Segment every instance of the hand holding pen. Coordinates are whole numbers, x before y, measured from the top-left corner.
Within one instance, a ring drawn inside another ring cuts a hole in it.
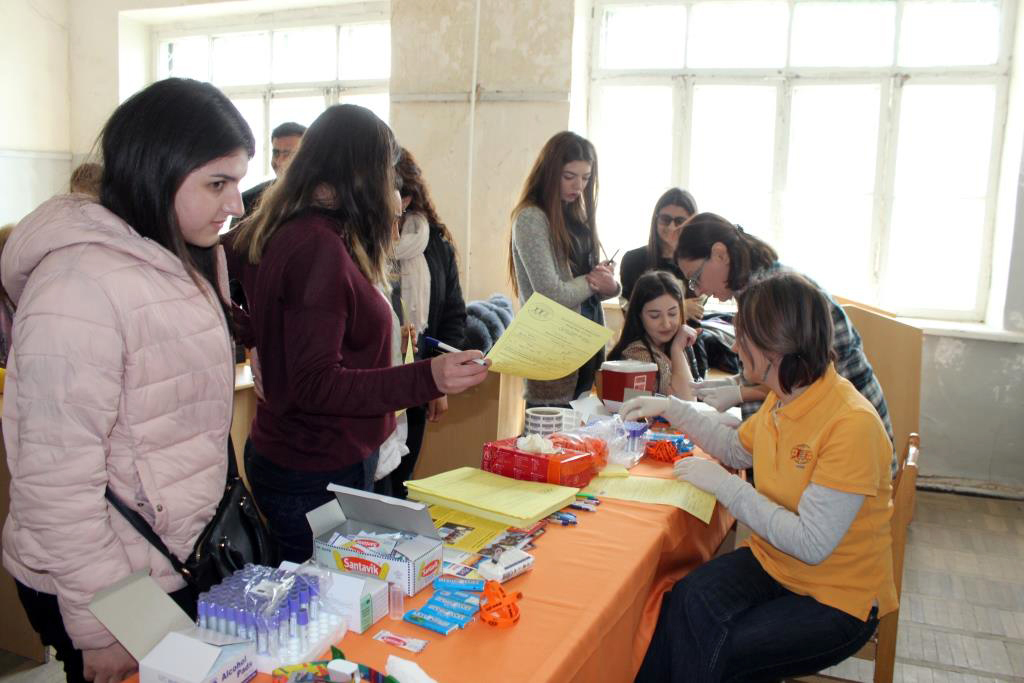
[[[427,349],[435,349],[446,352],[431,359],[431,369],[435,383],[440,391],[445,394],[452,394],[460,392],[482,382],[486,377],[490,363],[479,350],[462,351],[431,337],[423,336],[421,340]]]

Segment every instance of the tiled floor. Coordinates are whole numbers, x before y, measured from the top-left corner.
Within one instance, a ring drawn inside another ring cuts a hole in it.
[[[906,557],[895,680],[907,683],[988,683],[994,681],[1024,681],[1024,501],[1010,501],[919,491],[916,515],[910,527]],[[0,655],[0,679],[5,683],[60,683],[64,678],[57,662],[12,674],[18,659]],[[869,662],[851,660],[831,669],[829,673],[860,681],[871,681],[873,669]]]
[[[1024,502],[918,491],[916,515],[910,527],[905,562],[895,680],[918,683],[987,683],[991,681],[1024,681]],[[873,670],[869,662],[850,660],[832,669],[828,673],[860,681],[870,681]]]

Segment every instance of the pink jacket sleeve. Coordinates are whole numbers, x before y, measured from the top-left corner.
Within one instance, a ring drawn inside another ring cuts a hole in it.
[[[87,606],[95,593],[130,573],[129,558],[111,526],[104,494],[107,483],[106,457],[109,450],[108,437],[114,427],[120,406],[124,365],[124,341],[118,315],[101,284],[77,271],[62,271],[37,284],[20,302],[16,326],[14,406],[9,406],[4,424],[12,473],[11,514],[21,534],[31,542],[20,554],[23,562],[52,577],[66,628],[76,648],[91,649],[110,645],[115,639],[92,615]]]

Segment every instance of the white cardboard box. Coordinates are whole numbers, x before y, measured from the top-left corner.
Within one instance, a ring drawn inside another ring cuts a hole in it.
[[[256,675],[253,644],[244,639],[198,628],[191,620],[144,570],[128,576],[97,594],[89,606],[91,611],[139,663],[140,683],[246,683]]]
[[[346,618],[349,629],[360,635],[385,616],[389,609],[388,583],[371,578],[329,570],[331,582],[323,598],[330,608]]]
[[[431,583],[441,573],[442,542],[430,516],[426,505],[413,501],[402,500],[356,489],[330,484],[327,489],[334,492],[336,499],[308,512],[307,516],[314,538],[314,558],[318,564],[337,571],[366,576],[402,586],[406,595],[412,596]],[[387,555],[369,550],[359,551],[332,546],[329,542],[335,533],[354,535],[363,531],[386,533],[398,530],[416,534],[413,538],[401,542],[394,553]]]

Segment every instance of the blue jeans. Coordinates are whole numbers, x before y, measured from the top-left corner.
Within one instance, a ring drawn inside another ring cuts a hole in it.
[[[748,548],[742,548],[704,564],[681,580],[665,595],[656,629],[636,681],[708,682],[727,681],[774,681],[787,677],[814,673],[852,656],[870,637],[877,626],[876,607],[865,622],[842,611],[789,591],[767,574]]]
[[[247,438],[244,454],[245,468],[255,502],[267,521],[268,529],[278,545],[281,560],[301,563],[311,558],[313,551],[313,540],[306,513],[335,498],[327,489],[327,485],[331,483],[372,492],[379,453],[375,451],[361,462],[339,470],[322,472],[297,471],[284,468],[259,455]]]

